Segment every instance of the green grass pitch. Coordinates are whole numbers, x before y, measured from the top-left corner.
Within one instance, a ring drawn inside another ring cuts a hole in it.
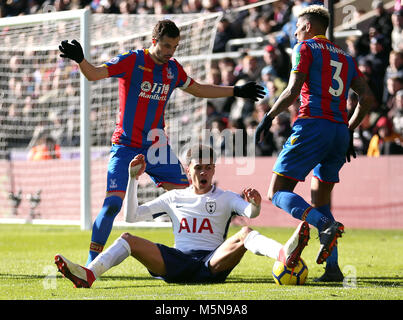
[[[120,265],[111,269],[95,282],[91,289],[75,289],[71,282],[61,276],[53,262],[54,255],[59,252],[76,263],[85,264],[90,236],[90,231],[81,231],[79,227],[65,226],[13,225],[0,225],[0,300],[275,300],[279,299],[308,300],[403,300],[403,230],[347,230],[339,242],[339,264],[349,280],[344,283],[317,283],[312,280],[323,273],[323,266],[315,264],[315,259],[319,244],[316,230],[312,227],[310,241],[302,256],[308,265],[309,271],[307,283],[302,286],[276,286],[270,273],[274,260],[247,252],[241,262],[232,272],[225,283],[208,285],[202,284],[183,285],[179,284],[168,284],[160,280],[153,279],[142,265],[133,258],[128,258]],[[144,238],[169,245],[173,245],[173,236],[169,228],[114,228],[106,246],[111,244],[120,234],[126,231]],[[293,232],[292,228],[255,228],[263,234],[284,243]],[[234,234],[240,227],[230,227],[229,235]]]

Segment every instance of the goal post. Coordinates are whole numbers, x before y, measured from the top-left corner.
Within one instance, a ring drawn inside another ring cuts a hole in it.
[[[81,205],[80,210],[81,230],[88,230],[92,228],[91,207],[91,137],[90,106],[91,89],[90,84],[82,73],[80,76],[80,152],[80,166],[81,170],[80,181],[80,185]],[[85,10],[80,12],[80,38],[82,45],[84,57],[90,56],[91,40],[89,29],[90,25],[90,10]]]
[[[81,228],[84,230],[89,230],[92,224],[91,219],[91,189],[90,148],[91,144],[90,139],[90,83],[81,73],[80,78],[80,144],[80,204],[81,202],[80,212]],[[53,23],[60,21],[79,20],[79,40],[82,45],[84,56],[89,56],[90,52],[90,43],[91,39],[89,31],[91,15],[89,9],[82,9],[78,10],[67,11],[47,13],[15,17],[4,18],[0,19],[0,28],[9,27],[24,28],[24,26],[31,26],[36,24]],[[3,48],[2,52],[7,48]]]
[[[2,91],[0,113],[0,186],[0,219],[26,219],[30,221],[50,221],[78,224],[85,230],[91,229],[93,219],[101,207],[105,193],[107,166],[111,138],[115,125],[119,103],[118,80],[111,78],[89,83],[80,72],[76,63],[60,58],[58,47],[61,41],[77,39],[82,45],[86,59],[94,65],[98,65],[123,52],[148,46],[151,42],[151,32],[157,21],[166,18],[173,19],[181,31],[181,43],[175,55],[190,76],[200,81],[206,81],[217,27],[222,14],[133,15],[92,14],[87,9],[73,11],[53,12],[0,19],[0,87]],[[173,149],[179,155],[186,143],[205,126],[207,101],[175,90],[168,103],[165,115],[166,130]],[[44,132],[52,136],[61,149],[61,158],[39,161],[29,161],[27,157],[31,148]],[[144,179],[139,190],[139,201],[144,202],[152,199],[162,193],[150,180]],[[22,189],[22,197],[18,208],[13,208],[11,197],[17,196]],[[40,198],[35,204],[35,197]]]

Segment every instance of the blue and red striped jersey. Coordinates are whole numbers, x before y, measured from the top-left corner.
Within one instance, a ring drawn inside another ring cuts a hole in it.
[[[119,113],[115,130],[112,136],[112,143],[125,145],[138,148],[150,146],[153,142],[148,135],[152,129],[163,129],[165,125],[164,120],[164,113],[165,107],[170,96],[175,88],[180,88],[185,89],[194,82],[186,73],[181,65],[173,58],[163,65],[156,64],[152,59],[147,48],[140,50],[132,50],[114,57],[109,61],[103,64],[108,70],[109,77],[115,77],[119,78]]]
[[[354,78],[363,76],[359,70],[356,62],[354,58],[345,52],[339,47],[331,42],[324,36],[315,36],[317,37],[297,43],[294,47],[292,57],[292,72],[300,72],[308,75],[302,87],[300,96],[301,102],[299,109],[298,117],[324,118],[336,122],[348,124],[347,108],[346,104],[351,83]]]

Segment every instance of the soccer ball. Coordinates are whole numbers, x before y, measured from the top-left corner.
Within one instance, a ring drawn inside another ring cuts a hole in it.
[[[274,280],[277,285],[303,285],[307,278],[308,272],[308,268],[306,264],[301,257],[297,266],[292,269],[287,267],[280,261],[276,261],[273,266],[272,273]]]

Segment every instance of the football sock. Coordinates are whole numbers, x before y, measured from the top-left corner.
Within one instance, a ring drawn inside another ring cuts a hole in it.
[[[338,265],[338,251],[337,246],[333,248],[331,255],[327,258],[326,263],[326,267],[332,268]],[[335,220],[332,214],[330,208],[330,204],[319,207],[316,208],[316,209],[326,216],[330,221],[334,221]]]
[[[138,180],[129,176],[129,179],[123,206],[124,210],[123,209],[125,221],[131,223],[136,222],[136,216],[135,214],[137,210],[138,206],[137,189],[138,191]]]
[[[117,215],[120,211],[123,201],[120,197],[116,196],[112,196],[105,198],[105,199],[101,210],[93,224],[91,242],[88,258],[86,265],[89,265],[90,262],[95,259],[102,250],[109,236],[112,229],[114,220]]]
[[[131,254],[131,250],[130,246],[128,242],[122,238],[118,238],[109,248],[100,254],[89,264],[87,268],[91,270],[96,278],[100,277],[104,273],[111,268],[119,264],[127,258]]]
[[[321,230],[323,229],[324,225],[330,221],[328,218],[319,211],[311,206],[300,196],[292,192],[288,191],[277,191],[274,195],[272,199],[272,203],[276,206],[282,209],[293,216],[294,218],[305,221]]]
[[[282,249],[282,244],[274,240],[262,235],[257,231],[253,230],[246,237],[244,241],[244,247],[255,254],[269,257],[277,260],[281,247]]]

